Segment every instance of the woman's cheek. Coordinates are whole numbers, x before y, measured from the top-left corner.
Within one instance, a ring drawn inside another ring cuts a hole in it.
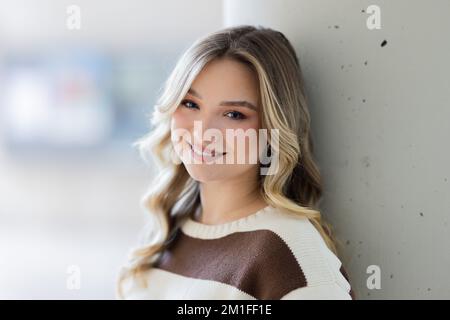
[[[187,115],[180,107],[172,114],[172,128],[176,129],[177,128],[187,128],[190,121],[189,117],[188,113]]]
[[[248,160],[253,159],[252,161],[257,161],[258,154],[259,128],[259,123],[257,117],[249,118],[243,121],[236,121],[235,125],[229,127],[235,130],[242,131],[233,140],[228,142],[233,144],[234,159],[238,159],[238,156],[242,157],[245,153],[245,158],[240,160],[240,163],[251,164]],[[238,148],[241,148],[244,147],[244,149],[238,152]],[[243,138],[243,141],[239,142],[237,141]],[[243,135],[240,134],[243,133]]]

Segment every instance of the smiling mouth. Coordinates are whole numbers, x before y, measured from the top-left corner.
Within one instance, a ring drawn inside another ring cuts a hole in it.
[[[192,152],[196,154],[198,156],[203,158],[205,157],[212,158],[210,157],[222,156],[226,154],[226,152],[222,153],[222,152],[215,153],[217,152],[214,150],[211,151],[211,153],[207,152],[202,152],[195,148],[189,143],[188,143]]]

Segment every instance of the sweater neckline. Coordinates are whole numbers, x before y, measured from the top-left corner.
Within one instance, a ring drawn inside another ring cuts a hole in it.
[[[226,235],[235,231],[240,227],[250,224],[254,222],[256,218],[269,212],[271,207],[272,206],[268,205],[263,208],[242,218],[219,224],[207,224],[199,222],[190,217],[187,218],[182,227],[182,231],[186,234],[194,237],[207,238],[213,238],[222,236]]]

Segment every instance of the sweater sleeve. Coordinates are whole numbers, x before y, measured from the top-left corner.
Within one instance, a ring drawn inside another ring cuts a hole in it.
[[[343,288],[336,283],[329,284],[325,284],[314,286],[308,286],[300,288],[293,290],[282,297],[281,300],[352,300],[353,298],[352,291],[348,292]]]

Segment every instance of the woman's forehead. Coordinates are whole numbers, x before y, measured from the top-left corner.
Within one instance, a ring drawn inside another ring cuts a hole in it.
[[[249,102],[254,105],[258,105],[259,90],[257,77],[249,67],[240,62],[229,59],[218,59],[210,62],[204,67],[193,82],[190,89],[190,93],[200,99],[215,100],[244,100]]]

